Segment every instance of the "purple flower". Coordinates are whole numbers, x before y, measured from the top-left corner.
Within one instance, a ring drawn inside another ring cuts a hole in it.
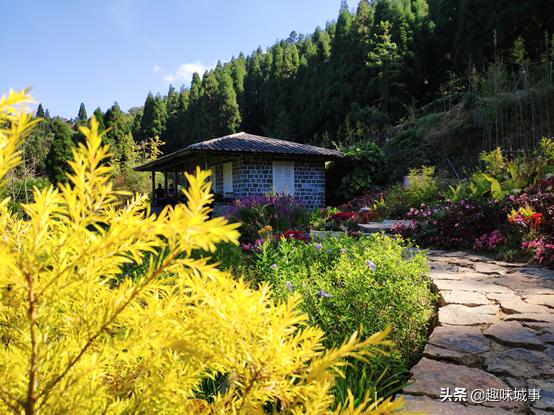
[[[274,270],[278,267],[277,266],[275,263],[273,264],[269,267],[273,270]]]
[[[314,246],[316,250],[321,250],[323,247],[323,245],[319,243],[316,243]]]
[[[291,281],[286,281],[286,289],[291,292],[293,291],[293,285]]]
[[[317,296],[321,298],[332,298],[332,295],[326,291],[320,290],[319,292],[318,290]]]
[[[367,266],[368,266],[371,271],[375,271],[376,267],[375,263],[374,262],[370,260],[366,260],[365,262]]]

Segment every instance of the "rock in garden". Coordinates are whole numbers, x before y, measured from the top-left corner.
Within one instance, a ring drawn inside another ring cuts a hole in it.
[[[461,291],[456,290],[452,291],[441,291],[440,296],[440,305],[442,306],[450,304],[459,304],[471,307],[490,304],[493,303],[483,294],[478,292],[472,291]]]
[[[551,411],[549,412],[554,412],[554,380],[534,379],[528,380],[528,387],[533,388],[540,389],[540,399],[537,400],[531,403],[532,407],[537,409]]]
[[[489,357],[486,362],[486,367],[488,371],[497,374],[503,374],[514,377],[529,378],[540,376],[551,376],[554,372],[554,361],[544,353],[520,348],[513,348],[495,354]]]
[[[400,414],[405,413],[412,413],[416,412],[426,414],[435,415],[507,415],[513,413],[503,409],[497,408],[490,408],[482,406],[464,406],[454,402],[442,402],[439,400],[435,400],[421,396],[404,395],[404,405],[403,410],[399,412]]]
[[[539,277],[543,279],[554,280],[554,270],[552,270],[545,268],[530,267],[526,267],[520,269],[521,272],[533,275]]]
[[[479,328],[474,326],[453,326],[448,325],[444,326],[440,326],[435,328],[427,343],[437,346],[459,352],[476,354],[485,352],[490,349],[489,345],[490,341],[484,336]]]
[[[492,274],[503,275],[507,274],[507,270],[500,266],[494,264],[479,262],[475,264],[475,271],[481,273],[488,274]]]
[[[510,289],[501,285],[495,284],[489,282],[478,280],[467,280],[465,279],[461,281],[449,280],[436,279],[432,281],[438,290],[450,290],[473,291],[484,293],[495,293],[514,294],[514,292]]]
[[[518,295],[512,294],[487,293],[487,297],[498,302],[503,312],[509,314],[520,313],[518,314],[531,313],[550,313],[550,309],[544,306],[535,304],[531,304],[522,300]]]
[[[455,304],[451,304],[439,309],[439,324],[466,325],[475,325],[492,323],[498,321],[497,313],[500,311],[497,305],[484,305],[475,307],[471,307]]]
[[[523,313],[521,314],[512,314],[504,317],[504,320],[510,321],[511,320],[526,321],[533,322],[537,322],[554,323],[554,313],[550,314],[540,313]]]
[[[554,295],[554,280],[546,280],[540,277],[519,272],[509,273],[507,276],[495,280],[496,283],[506,287],[527,296],[532,295]]]
[[[441,395],[441,388],[449,388],[453,391],[456,387],[461,388],[466,388],[468,392],[468,396],[467,403],[472,404],[473,403],[469,398],[469,392],[478,389],[506,389],[510,387],[500,379],[492,374],[488,373],[481,369],[437,361],[423,357],[411,370],[413,382],[404,388],[404,392],[411,395],[425,395],[434,398],[439,398]],[[487,402],[482,404],[485,406],[491,406],[505,408],[512,408],[520,406],[517,402],[501,401],[503,402]],[[433,413],[442,414],[442,412],[428,412]]]
[[[445,257],[465,257],[469,254],[463,251],[453,251],[455,252],[451,252],[445,253],[442,255]]]
[[[554,333],[546,332],[548,333],[542,334],[539,337],[542,342],[546,344],[554,344]]]
[[[464,278],[464,274],[451,271],[439,270],[435,269],[431,269],[430,273],[429,277],[430,275],[431,280],[437,279],[448,280],[460,280]]]
[[[518,321],[502,321],[491,325],[491,326],[485,329],[483,333],[506,345],[520,347],[537,349],[541,350],[546,347],[539,337],[536,332],[523,326]]]
[[[463,353],[456,351],[439,347],[429,343],[425,347],[423,352],[423,356],[431,359],[438,360],[443,360],[450,361],[463,364],[472,365],[476,365],[484,360],[472,355],[467,355]]]
[[[554,308],[554,295],[531,295],[525,298],[524,298],[526,302],[532,304],[548,306],[549,307]],[[554,310],[551,311],[554,312]]]

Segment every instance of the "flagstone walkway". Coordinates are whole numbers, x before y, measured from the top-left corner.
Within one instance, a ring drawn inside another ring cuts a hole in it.
[[[430,251],[431,279],[440,296],[437,327],[432,332],[421,359],[411,370],[411,383],[404,389],[405,411],[421,411],[428,414],[451,415],[486,415],[515,413],[540,415],[554,412],[554,271],[545,269],[496,261],[480,256],[459,252]],[[540,400],[536,395],[539,390]]]

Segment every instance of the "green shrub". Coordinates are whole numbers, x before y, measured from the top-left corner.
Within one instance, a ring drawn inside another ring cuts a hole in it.
[[[278,300],[283,300],[294,293],[301,293],[303,300],[300,307],[310,316],[310,322],[319,326],[325,331],[327,345],[340,345],[354,329],[362,328],[368,333],[385,328],[389,324],[393,326],[392,338],[397,343],[391,355],[373,357],[369,365],[357,363],[346,369],[346,378],[337,383],[335,394],[338,402],[344,402],[347,389],[351,389],[356,398],[360,398],[367,392],[377,392],[378,396],[390,396],[405,384],[409,368],[417,359],[427,337],[436,298],[429,287],[427,259],[422,252],[407,251],[408,246],[403,240],[377,234],[372,236],[329,238],[309,243],[293,239],[267,240],[263,243],[259,252],[251,251],[243,252],[242,248],[230,244],[218,247],[215,259],[221,262],[221,267],[247,279],[254,286],[264,282],[271,282],[273,296]]]
[[[309,314],[312,322],[318,325],[325,331],[328,345],[337,345],[343,342],[350,332],[362,325],[367,332],[381,330],[389,324],[393,326],[392,338],[397,342],[395,352],[389,356],[377,358],[383,367],[394,367],[393,372],[402,371],[415,357],[425,342],[430,319],[434,309],[434,296],[430,291],[427,273],[428,267],[425,255],[419,251],[406,256],[406,244],[402,241],[379,234],[357,238],[346,236],[339,238],[330,238],[308,244],[300,241],[282,239],[277,243],[266,242],[255,258],[253,265],[245,275],[256,284],[267,281],[273,284],[276,299],[285,299],[294,291],[303,295],[302,309]]]
[[[397,218],[404,217],[411,207],[420,207],[422,204],[427,205],[432,205],[441,199],[443,193],[446,189],[446,181],[436,176],[434,167],[428,166],[423,166],[419,169],[411,169],[408,176],[408,183],[406,187],[399,185],[395,185],[391,187],[384,197],[384,201],[374,206],[379,210],[381,215],[386,217]]]
[[[326,171],[326,182],[327,200],[333,204],[340,204],[366,191],[376,184],[382,184],[386,182],[386,166],[383,152],[379,146],[372,141],[366,141],[344,147],[340,149],[346,158],[328,163]]]
[[[479,156],[483,167],[474,173],[470,179],[450,189],[449,197],[455,201],[467,198],[483,201],[490,199],[501,200],[511,194],[519,194],[527,188],[534,186],[542,179],[547,179],[554,174],[554,139],[543,138],[538,148],[529,155],[520,155],[511,159],[507,158],[500,147],[488,152],[484,152]]]
[[[0,188],[0,200],[9,197],[10,199],[8,203],[11,210],[20,214],[23,214],[22,204],[34,202],[33,189],[36,188],[40,190],[47,187],[51,184],[47,178],[38,177],[34,178],[27,177],[25,178],[13,178],[7,181],[5,185]]]
[[[423,135],[414,128],[407,128],[398,133],[384,145],[383,149],[386,161],[388,181],[390,182],[401,179],[411,169],[423,165],[431,164],[432,160],[431,156],[435,151],[429,142],[425,140]]]

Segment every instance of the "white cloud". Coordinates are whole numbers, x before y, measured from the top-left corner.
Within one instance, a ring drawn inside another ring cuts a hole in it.
[[[158,65],[154,65],[154,72],[160,72],[165,73],[164,81],[168,83],[182,83],[189,84],[191,81],[194,73],[196,72],[201,75],[210,68],[204,65],[199,61],[195,61],[197,62],[180,64],[174,73],[167,73]]]

